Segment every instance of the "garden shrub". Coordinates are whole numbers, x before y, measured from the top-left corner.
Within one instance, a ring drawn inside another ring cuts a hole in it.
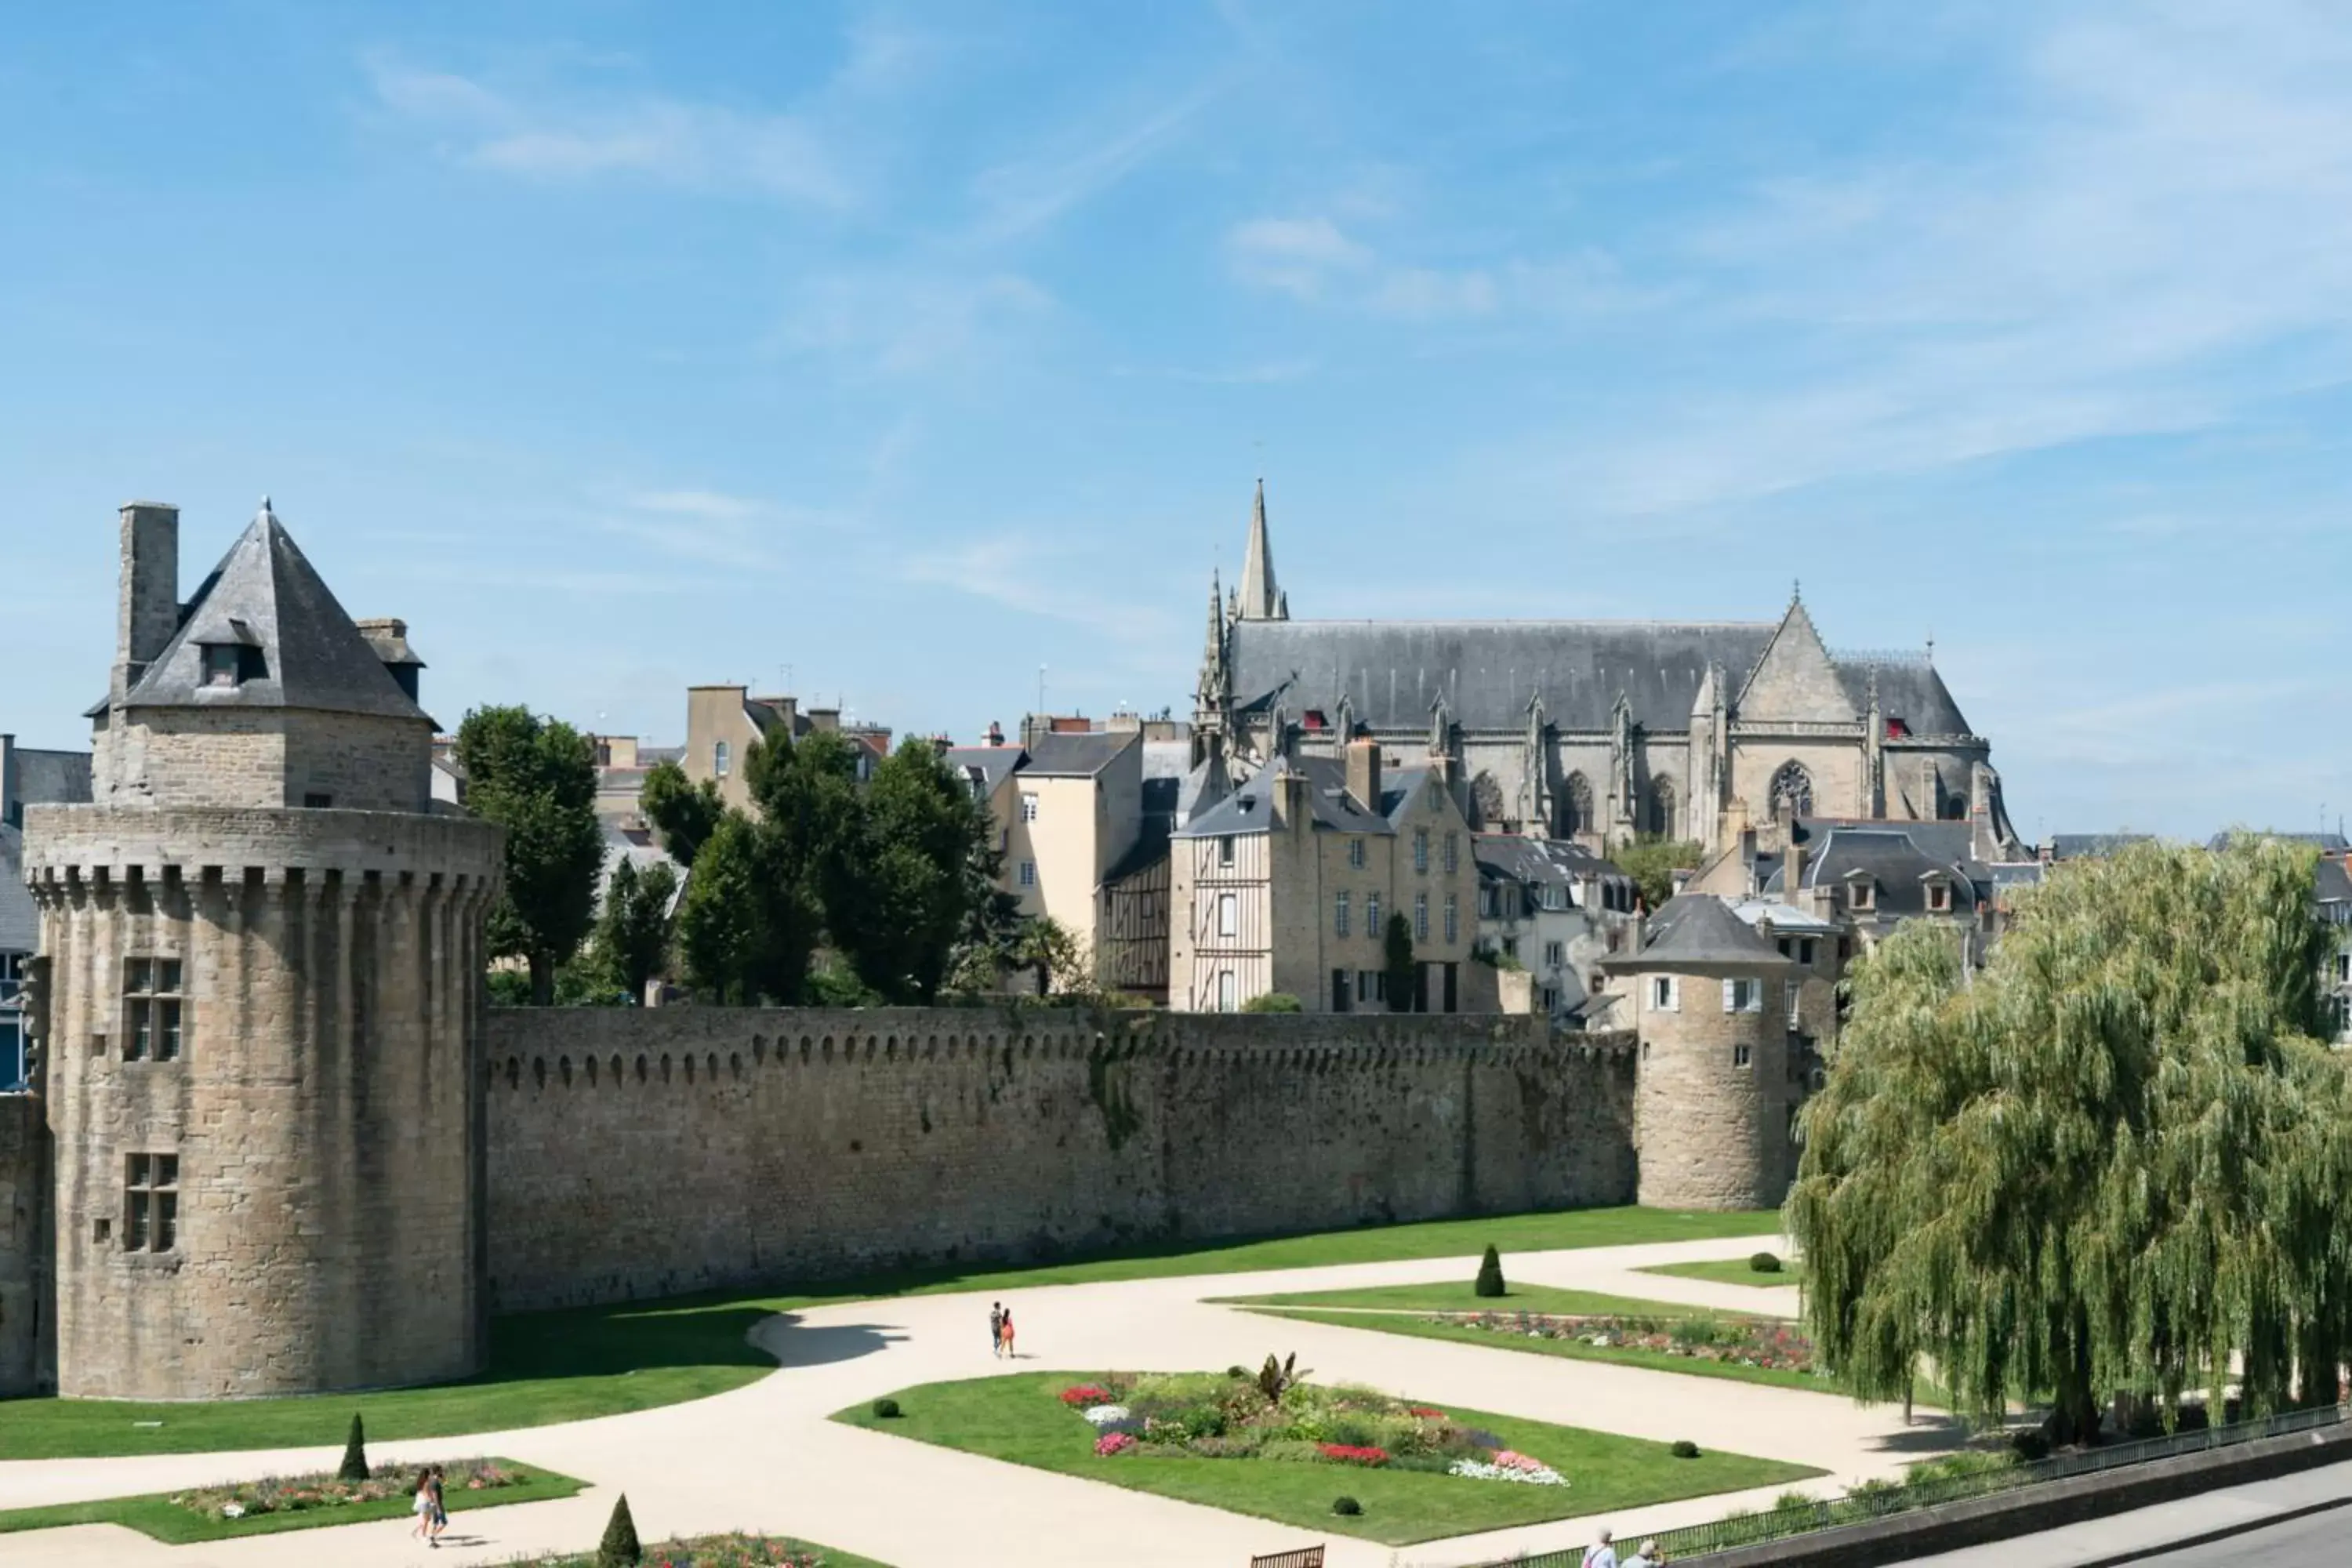
[[[1342,1494],[1334,1500],[1333,1511],[1336,1515],[1346,1517],[1357,1517],[1362,1513],[1361,1504],[1352,1496]]]
[[[362,1418],[360,1414],[355,1411],[349,1431],[346,1447],[337,1472],[337,1479],[348,1482],[362,1482],[370,1479],[370,1468],[365,1456]]]
[[[642,1551],[625,1493],[618,1498],[598,1548],[596,1559],[597,1568],[632,1568],[642,1561]]]
[[[1474,1294],[1481,1298],[1502,1298],[1507,1293],[1497,1248],[1490,1244],[1486,1247],[1478,1270],[1474,1287]]]
[[[1729,1331],[1723,1323],[1712,1318],[1702,1316],[1693,1316],[1674,1321],[1670,1330],[1670,1338],[1675,1344],[1685,1347],[1710,1346],[1722,1342]]]
[[[1790,1512],[1812,1510],[1816,1500],[1807,1494],[1790,1489],[1782,1493],[1774,1501],[1773,1508],[1776,1512]]]
[[[1672,1457],[1683,1459],[1693,1459],[1700,1457],[1700,1451],[1695,1442],[1686,1439],[1675,1441],[1669,1449]]]
[[[1245,1380],[1250,1378],[1252,1374],[1244,1368],[1237,1363],[1228,1367],[1225,1374],[1227,1378],[1236,1380]]]
[[[1768,1251],[1759,1251],[1751,1256],[1749,1262],[1750,1270],[1757,1273],[1776,1274],[1783,1270],[1783,1261],[1774,1253]]]
[[[874,1417],[884,1419],[897,1419],[903,1414],[899,1404],[895,1398],[886,1396],[874,1399],[871,1408]]]
[[[1296,994],[1280,992],[1269,992],[1254,996],[1241,1005],[1240,1012],[1255,1014],[1298,1014],[1304,1012],[1303,1003]]]
[[[1259,1458],[1270,1461],[1286,1462],[1323,1463],[1323,1458],[1319,1445],[1313,1441],[1285,1438],[1265,1442],[1259,1452]]]

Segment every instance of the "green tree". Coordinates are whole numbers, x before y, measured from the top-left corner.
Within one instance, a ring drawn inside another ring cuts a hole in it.
[[[1407,1013],[1413,1009],[1419,977],[1419,966],[1415,957],[1411,927],[1404,914],[1391,911],[1383,931],[1385,987],[1390,1012]]]
[[[804,997],[810,960],[816,945],[816,912],[808,902],[802,884],[780,868],[773,837],[744,813],[729,810],[698,855],[677,920],[676,950],[689,987],[708,1000],[725,1005],[800,1005]]]
[[[667,958],[672,932],[671,904],[677,889],[677,874],[668,865],[655,861],[641,871],[625,855],[617,864],[608,883],[592,946],[619,988],[627,994],[630,1005],[642,1005],[648,984],[662,969]]]
[[[1474,1294],[1480,1298],[1503,1298],[1507,1293],[1507,1287],[1497,1248],[1490,1244],[1486,1249],[1474,1283]]]
[[[1283,992],[1266,992],[1253,996],[1241,1005],[1240,1012],[1257,1014],[1296,1014],[1304,1012],[1303,1003],[1296,994]]]
[[[596,1552],[596,1568],[632,1568],[642,1562],[642,1549],[625,1493],[617,1499]]]
[[[337,1479],[347,1482],[365,1482],[370,1477],[370,1467],[365,1455],[363,1425],[361,1415],[355,1411],[347,1437],[347,1444],[337,1472]]]
[[[993,834],[987,808],[927,742],[910,739],[877,766],[863,796],[855,829],[845,836],[835,885],[826,888],[826,930],[865,984],[890,1003],[929,1005],[935,1001],[968,920],[974,891],[968,873],[975,856],[985,852]]]
[[[1038,995],[1087,992],[1092,988],[1093,976],[1084,950],[1075,933],[1051,916],[1035,916],[1023,921],[1012,952],[1014,967],[1034,971]]]
[[[1654,912],[1674,895],[1673,873],[1677,869],[1695,870],[1703,863],[1704,847],[1696,841],[1670,839],[1655,834],[1646,834],[1610,849],[1608,858],[1636,883],[1644,907]]]
[[[471,812],[505,828],[505,871],[502,895],[488,919],[488,936],[493,955],[523,957],[530,968],[532,1002],[542,1006],[551,1002],[555,971],[576,952],[593,920],[595,885],[605,847],[594,813],[595,777],[592,742],[570,726],[516,706],[480,709],[467,713],[457,734],[457,757],[467,779],[467,804]]]
[[[726,808],[715,780],[691,781],[677,763],[665,760],[648,770],[640,795],[640,808],[657,832],[663,849],[682,866],[690,868],[701,847],[716,829]]]
[[[2159,1400],[2168,1420],[2185,1391],[2217,1390],[2235,1373],[2251,1411],[2304,1398],[2331,1401],[2352,1336],[2352,1227],[2333,1198],[2352,1171],[2352,1102],[2342,1065],[2316,1042],[2324,930],[2313,914],[2313,856],[2290,845],[2242,841],[2219,853],[2153,844],[2066,868],[2024,899],[1984,973],[1970,978],[1953,932],[1923,921],[1902,927],[1851,974],[1852,1005],[1826,1087],[1804,1111],[1801,1168],[1786,1212],[1811,1271],[1806,1316],[1825,1363],[1864,1398],[1904,1398],[1928,1360],[1965,1415],[1993,1421],[2011,1396],[2051,1390],[2054,1436],[2091,1439],[2104,1397],[2119,1393]]]

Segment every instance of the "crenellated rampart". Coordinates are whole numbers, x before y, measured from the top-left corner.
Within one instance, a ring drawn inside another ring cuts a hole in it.
[[[1630,1202],[1635,1190],[1632,1037],[1554,1035],[1540,1017],[1122,1014],[1065,1011],[667,1009],[494,1010],[488,1033],[490,1268],[493,1303],[503,1310],[660,1296],[725,1285],[842,1277],[897,1267],[1037,1259],[1079,1250],[1178,1239],[1206,1240],[1452,1215]]]

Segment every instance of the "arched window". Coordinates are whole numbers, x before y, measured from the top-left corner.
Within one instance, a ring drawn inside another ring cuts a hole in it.
[[[1784,805],[1794,817],[1808,817],[1812,815],[1813,802],[1811,784],[1806,770],[1796,761],[1790,760],[1780,766],[1771,778],[1769,792],[1771,814],[1776,818],[1782,816]]]
[[[1664,779],[1654,780],[1651,791],[1649,831],[1662,838],[1673,838],[1676,826],[1676,795],[1671,781]]]
[[[1581,772],[1570,773],[1561,795],[1562,837],[1570,837],[1593,831],[1597,826],[1591,787]]]

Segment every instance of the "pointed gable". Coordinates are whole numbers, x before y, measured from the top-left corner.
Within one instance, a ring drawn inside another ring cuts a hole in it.
[[[1786,721],[1813,722],[1852,722],[1859,717],[1838,670],[1800,599],[1794,598],[1741,689],[1736,705],[1739,718],[1748,721]]]
[[[165,706],[294,708],[431,722],[417,702],[408,697],[265,502],[262,510],[200,587],[184,610],[179,630],[126,697],[125,708]],[[206,647],[241,649],[243,676],[233,684],[214,684],[206,678]]]

